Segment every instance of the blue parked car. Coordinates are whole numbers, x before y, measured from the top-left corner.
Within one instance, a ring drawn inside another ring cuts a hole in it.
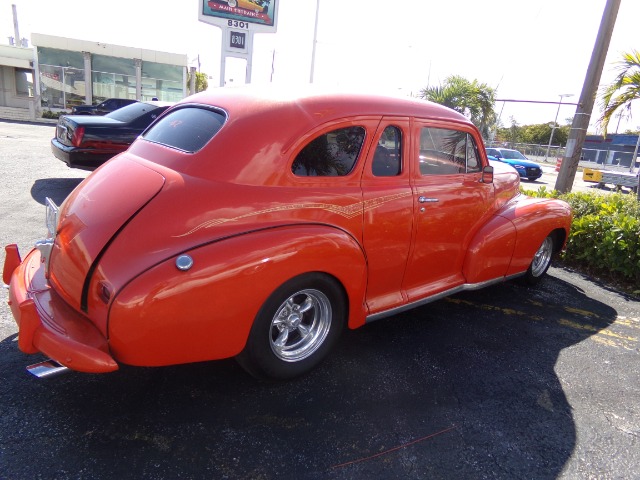
[[[542,169],[538,164],[527,159],[523,154],[516,150],[501,148],[486,148],[486,152],[488,156],[495,157],[495,159],[511,165],[517,170],[521,178],[525,178],[530,181],[534,181],[542,176]]]

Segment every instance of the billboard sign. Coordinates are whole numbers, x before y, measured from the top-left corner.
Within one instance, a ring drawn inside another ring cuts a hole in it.
[[[232,28],[263,32],[275,32],[277,25],[277,2],[280,0],[201,0],[201,7],[199,13],[199,20],[203,22],[219,26],[225,28]]]

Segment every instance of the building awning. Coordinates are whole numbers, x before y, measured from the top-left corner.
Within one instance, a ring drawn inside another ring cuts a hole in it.
[[[31,60],[25,59],[8,57],[4,56],[0,56],[0,66],[5,66],[19,68],[29,69],[33,69],[32,62]]]

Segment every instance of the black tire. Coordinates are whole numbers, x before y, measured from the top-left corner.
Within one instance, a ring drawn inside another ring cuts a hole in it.
[[[346,323],[347,311],[344,293],[339,283],[331,277],[320,273],[309,273],[291,279],[274,291],[261,308],[256,317],[243,352],[236,357],[241,366],[256,378],[263,380],[282,380],[294,378],[308,372],[318,365],[326,356],[338,339]]]
[[[524,277],[524,282],[529,285],[536,285],[545,275],[551,263],[552,258],[555,251],[555,244],[553,235],[549,235],[545,239],[535,254],[529,267]]]

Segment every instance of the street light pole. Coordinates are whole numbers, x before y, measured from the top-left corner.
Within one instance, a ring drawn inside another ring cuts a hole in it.
[[[559,95],[560,99],[560,102],[559,102],[554,122],[551,132],[548,146],[546,152],[544,162],[546,163],[547,159],[549,155],[551,145],[556,127],[559,111],[563,101],[563,98],[573,96],[573,94],[561,94]]]
[[[312,84],[314,83],[315,69],[316,49],[317,43],[318,26],[320,5],[320,0],[316,0],[316,6],[315,21],[313,41],[312,49],[312,53],[310,73],[310,83]]]

